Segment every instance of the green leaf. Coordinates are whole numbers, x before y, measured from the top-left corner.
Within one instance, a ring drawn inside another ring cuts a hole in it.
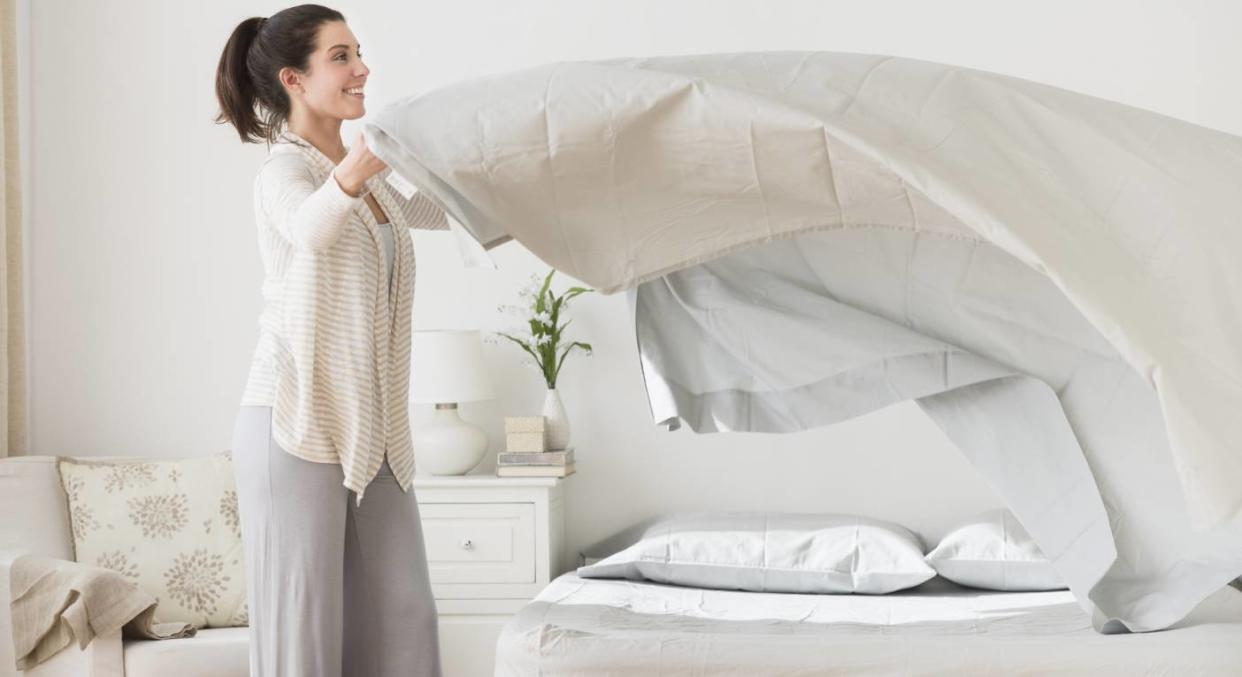
[[[558,344],[564,329],[568,327],[572,323],[572,319],[565,321],[565,324],[556,329],[553,338],[553,343],[554,345]]]
[[[537,298],[536,307],[535,305],[536,312],[542,312],[546,309],[545,298],[547,296],[552,278],[555,273],[555,269],[550,269],[545,278]]]
[[[574,342],[567,346],[561,355],[556,367],[551,383],[554,384],[549,387],[554,387],[555,381],[559,377],[559,373],[565,359],[568,355],[575,347],[583,349],[589,353],[592,349],[589,343],[578,342]]]
[[[554,333],[559,323],[561,299],[555,299],[553,302],[550,317],[550,325]]]
[[[537,364],[542,370],[547,370],[544,366],[544,362],[529,346],[526,342],[519,339],[506,333],[500,332],[499,335],[515,343],[533,358],[534,358]]]

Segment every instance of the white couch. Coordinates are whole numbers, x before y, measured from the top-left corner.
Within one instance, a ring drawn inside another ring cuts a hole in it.
[[[41,665],[22,673],[16,672],[9,606],[10,596],[10,563],[20,554],[30,552],[72,560],[72,546],[67,499],[60,482],[54,456],[32,456],[0,459],[0,676],[21,675],[41,677],[240,677],[248,675],[248,628],[200,629],[194,638],[154,641],[124,640],[119,632],[95,638],[83,651],[72,645]],[[103,457],[97,460],[122,460],[115,457]]]

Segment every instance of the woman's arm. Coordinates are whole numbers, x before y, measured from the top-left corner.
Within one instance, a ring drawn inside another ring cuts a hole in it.
[[[411,229],[428,230],[449,230],[449,225],[444,211],[422,193],[417,193],[411,199],[407,200],[398,196],[406,217]]]
[[[350,195],[343,189],[334,172],[323,183],[317,182],[300,157],[290,154],[271,155],[260,170],[255,183],[256,198],[263,212],[274,224],[279,233],[299,249],[319,252],[326,251],[335,243],[347,224],[352,209],[362,204],[363,198]]]

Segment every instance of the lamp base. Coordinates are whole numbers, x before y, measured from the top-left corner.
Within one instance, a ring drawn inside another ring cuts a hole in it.
[[[432,420],[411,432],[417,468],[432,475],[462,475],[467,473],[481,462],[486,454],[489,439],[483,429],[461,419],[456,404],[437,404],[435,414]]]

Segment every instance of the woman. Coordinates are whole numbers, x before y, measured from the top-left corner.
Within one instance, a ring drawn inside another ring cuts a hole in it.
[[[238,24],[225,47],[217,72],[218,122],[234,124],[243,142],[268,142],[270,151],[254,182],[260,253],[265,271],[259,339],[234,432],[233,450],[248,581],[251,674],[260,677],[440,675],[437,616],[431,591],[417,501],[410,490],[414,468],[408,416],[409,359],[414,260],[410,228],[447,229],[444,213],[420,194],[407,200],[385,183],[387,167],[369,152],[361,135],[350,149],[340,139],[341,121],[362,117],[368,71],[354,36],[339,12],[316,5],[304,5]]]

